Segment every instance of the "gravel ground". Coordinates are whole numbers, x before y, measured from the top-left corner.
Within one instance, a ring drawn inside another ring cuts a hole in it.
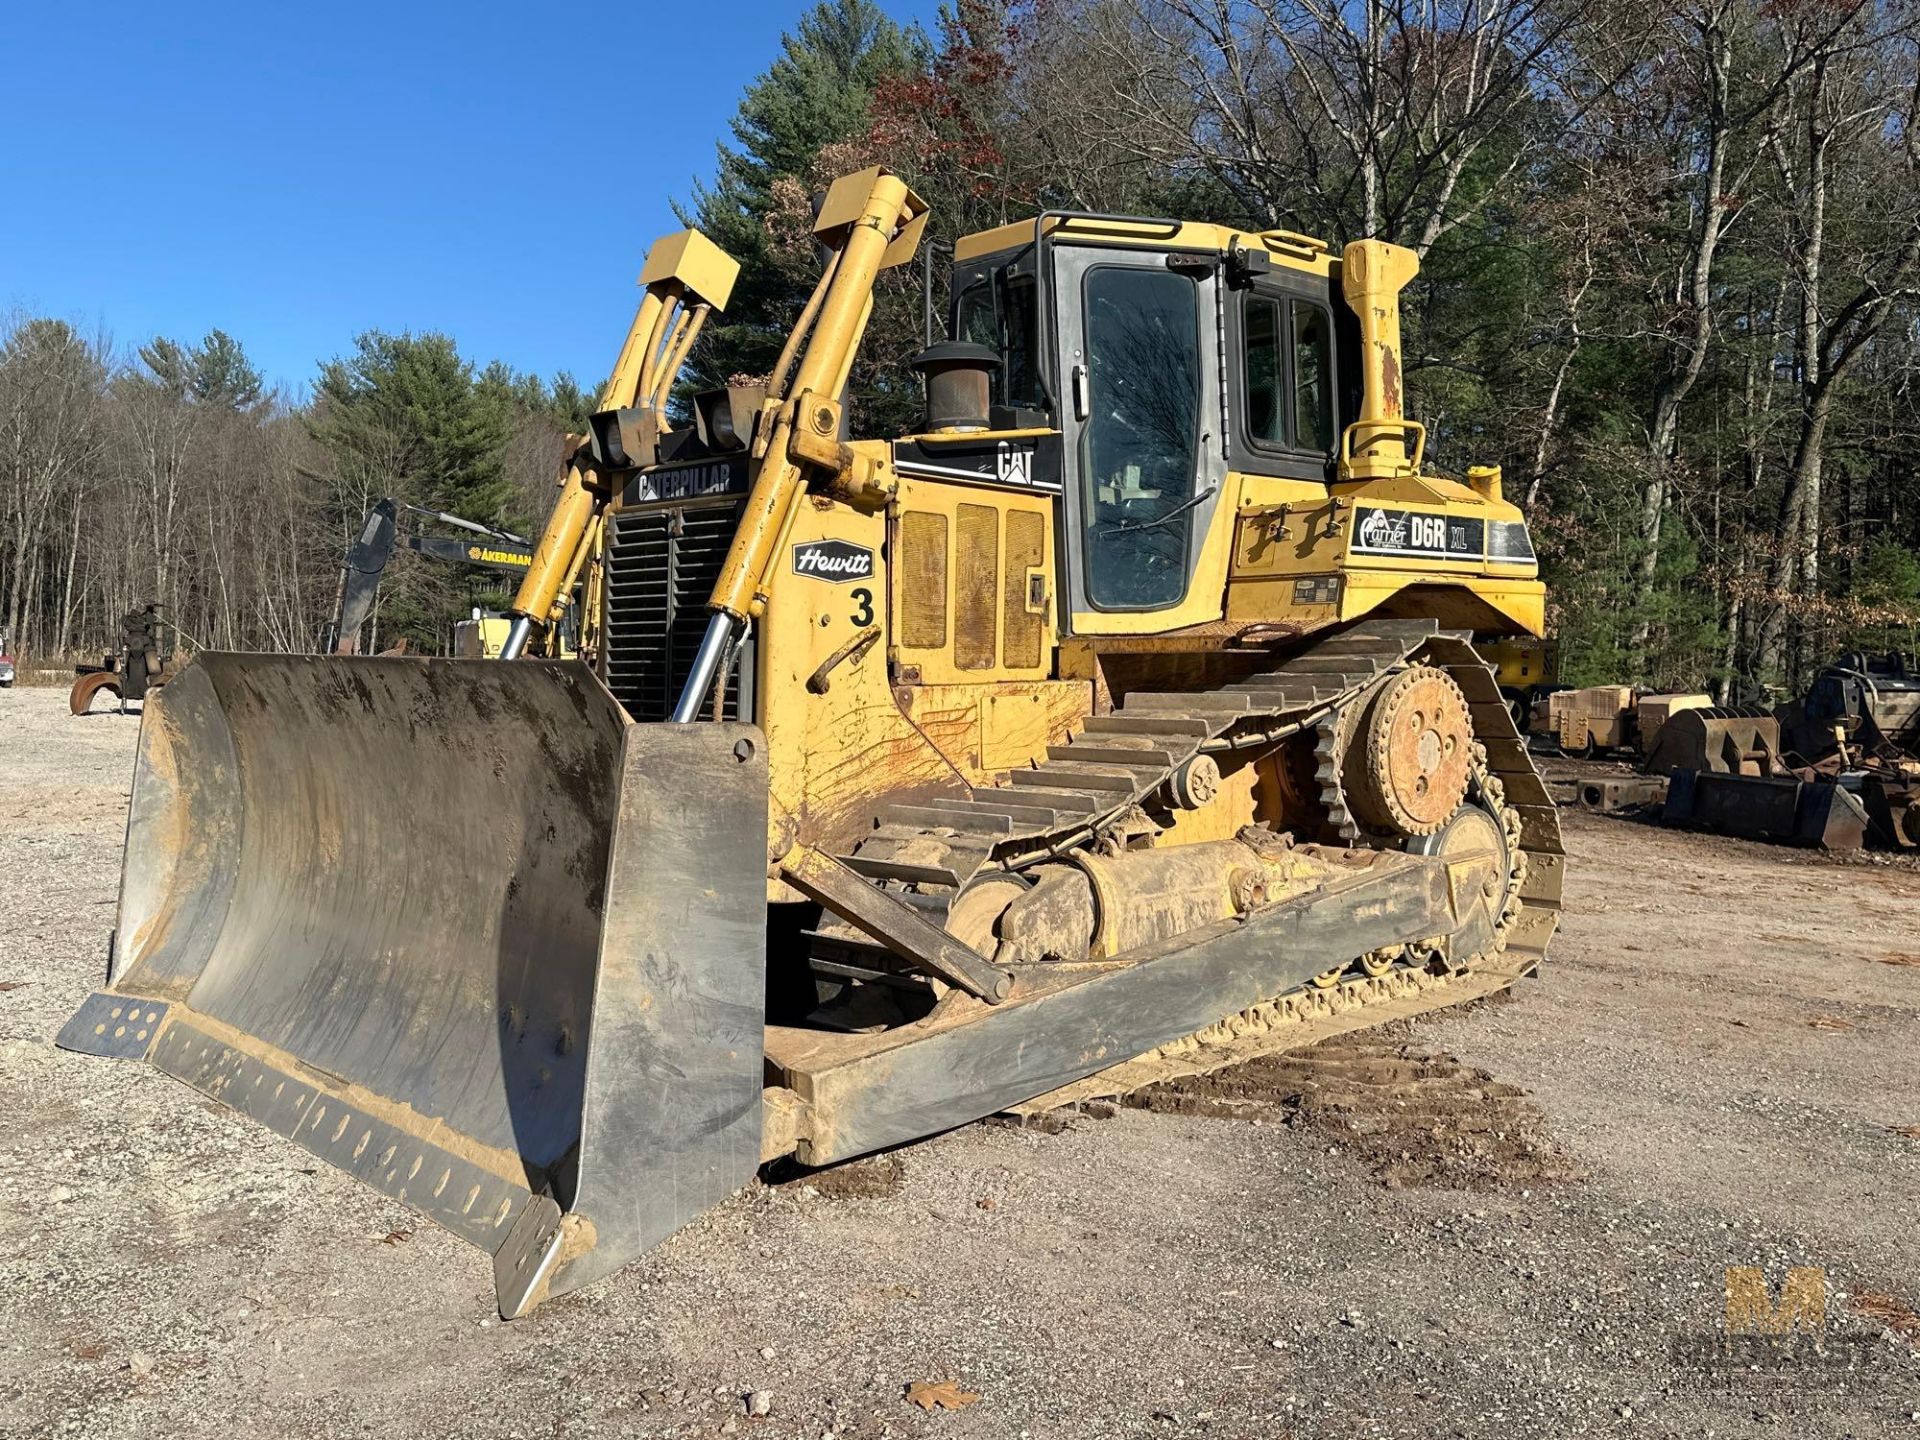
[[[1503,1185],[1382,1184],[1379,1156],[1324,1124],[1287,1124],[1285,1107],[1250,1105],[1236,1118],[1128,1109],[1051,1134],[987,1123],[854,1167],[756,1185],[622,1274],[507,1327],[495,1319],[485,1257],[154,1071],[54,1051],[48,1038],[103,971],[135,722],[111,715],[69,718],[59,690],[0,693],[0,1089],[11,1109],[0,1165],[0,1433],[12,1435],[806,1436],[1109,1436],[1920,1436],[1920,1138],[1914,1063],[1920,951],[1920,874],[1908,863],[1844,863],[1581,815],[1569,816],[1570,909],[1545,978],[1508,999],[1409,1026],[1411,1044],[1490,1075],[1489,1107],[1516,1088],[1575,1179],[1521,1168]],[[1833,1337],[1860,1337],[1855,1370],[1838,1376],[1800,1359],[1733,1370],[1678,1359],[1674,1347],[1719,1334],[1725,1265],[1825,1267]],[[979,1400],[926,1413],[903,1398],[910,1383],[946,1380]]]

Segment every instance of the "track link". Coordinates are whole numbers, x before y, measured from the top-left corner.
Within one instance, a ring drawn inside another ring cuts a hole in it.
[[[1337,780],[1342,719],[1389,677],[1415,662],[1441,667],[1466,695],[1483,761],[1476,763],[1473,793],[1499,817],[1515,846],[1512,881],[1495,937],[1482,953],[1446,964],[1409,964],[1383,975],[1355,976],[1329,988],[1297,990],[1020,1108],[1032,1111],[1128,1090],[1172,1076],[1199,1073],[1350,1030],[1491,994],[1536,969],[1557,921],[1563,860],[1556,813],[1489,670],[1463,634],[1441,631],[1434,620],[1361,620],[1266,672],[1209,691],[1132,691],[1115,711],[1095,717],[1029,769],[1012,772],[1004,785],[974,788],[957,800],[885,806],[876,829],[842,862],[940,924],[959,890],[984,873],[1016,871],[1126,833],[1149,805],[1164,800],[1178,772],[1198,755],[1258,748],[1312,730],[1320,795],[1342,840],[1360,843]],[[816,966],[834,976],[900,982],[903,968],[884,946],[831,927],[816,935]]]

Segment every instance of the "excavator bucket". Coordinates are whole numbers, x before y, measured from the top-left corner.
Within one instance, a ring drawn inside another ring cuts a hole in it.
[[[603,1276],[744,1184],[759,1163],[763,1039],[767,776],[763,739],[751,725],[634,725],[585,666],[567,663],[202,654],[149,702],[141,730],[109,986],[84,1001],[57,1041],[70,1050],[141,1059],[259,1121],[492,1253],[503,1315]]]
[[[1832,780],[1803,779],[1796,775],[1752,776],[1701,770],[1676,770],[1671,777],[1661,817],[1666,825],[1698,827],[1737,837],[1838,851],[1862,848],[1869,825],[1868,812],[1856,795]]]

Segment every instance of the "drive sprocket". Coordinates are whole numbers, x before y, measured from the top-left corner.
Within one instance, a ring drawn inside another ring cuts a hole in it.
[[[1388,680],[1342,730],[1341,777],[1345,802],[1358,826],[1372,837],[1418,837],[1434,834],[1453,816],[1466,795],[1473,768],[1473,729],[1468,703],[1458,684],[1445,671],[1430,665],[1411,665]]]

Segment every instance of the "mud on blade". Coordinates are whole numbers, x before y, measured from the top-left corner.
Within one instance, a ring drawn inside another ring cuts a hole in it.
[[[493,1253],[503,1314],[616,1269],[743,1184],[758,1163],[764,988],[766,764],[758,731],[737,725],[635,726],[581,664],[203,654],[148,705],[139,743],[110,986],[86,1000],[58,1039],[65,1048],[144,1059],[269,1126]]]

